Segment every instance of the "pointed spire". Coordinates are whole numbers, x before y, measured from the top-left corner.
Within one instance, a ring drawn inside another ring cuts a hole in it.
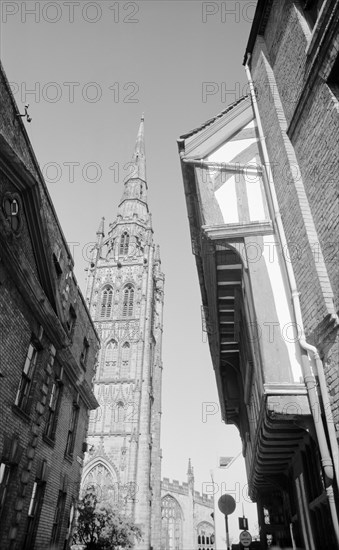
[[[192,492],[194,491],[194,475],[193,468],[191,464],[191,460],[190,457],[188,463],[187,478],[188,484]]]
[[[135,169],[133,173],[133,178],[139,178],[146,182],[146,163],[145,150],[144,127],[144,114],[142,114],[138,133],[136,142],[133,156],[132,161],[135,165]]]
[[[189,476],[193,475],[193,469],[191,463],[191,458],[189,458],[188,465],[187,475]]]
[[[102,236],[106,235],[104,233],[104,223],[105,219],[103,216],[101,220],[96,234],[98,235],[102,235]]]
[[[160,246],[158,245],[156,245],[154,259],[155,263],[161,263],[160,254]]]

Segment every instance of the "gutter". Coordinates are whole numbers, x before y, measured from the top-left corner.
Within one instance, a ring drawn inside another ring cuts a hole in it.
[[[200,167],[201,168],[214,168],[221,171],[227,171],[241,173],[249,173],[262,174],[262,167],[256,164],[249,164],[235,163],[221,162],[207,161],[200,159],[186,158],[180,153],[181,160],[185,163]]]
[[[339,548],[339,522],[334,497],[333,485],[335,480],[338,488],[339,467],[338,462],[338,448],[324,371],[323,364],[320,359],[318,350],[306,341],[301,310],[300,300],[292,265],[284,259],[292,298],[293,308],[297,325],[300,331],[299,338],[299,344],[303,351],[302,356],[302,369],[312,415],[321,458],[321,462],[327,479],[325,479],[326,491],[332,518],[336,540]],[[245,68],[249,84],[251,96],[261,144],[265,167],[269,167],[270,163],[256,97],[254,86],[249,66],[251,56],[248,52]],[[266,168],[266,174],[278,237],[283,249],[288,249],[286,237],[282,221],[273,179],[271,171]],[[319,419],[318,413],[319,407],[319,397],[316,389],[317,382],[312,370],[308,353],[312,354],[316,365],[320,384],[320,389],[324,407],[328,408],[328,414],[324,419],[322,414]],[[332,455],[332,459],[327,443],[324,421],[328,431]]]

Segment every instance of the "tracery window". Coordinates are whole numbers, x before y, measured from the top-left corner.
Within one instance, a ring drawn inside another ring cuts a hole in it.
[[[130,284],[125,287],[123,295],[123,302],[122,313],[123,317],[128,317],[132,316],[133,312],[134,302],[134,290],[133,286]]]
[[[182,550],[182,512],[179,504],[172,496],[168,495],[162,499],[162,523],[161,546],[161,550]]]
[[[130,344],[127,342],[125,342],[122,347],[121,362],[121,368],[120,377],[123,378],[127,378],[129,374],[129,369],[130,349]]]
[[[201,522],[197,527],[197,534],[198,550],[214,550],[214,530],[213,525],[207,522]]]
[[[103,376],[106,377],[113,378],[116,371],[117,362],[118,356],[118,346],[116,340],[112,340],[106,345],[104,364],[103,372]]]
[[[110,317],[112,309],[113,291],[112,287],[105,287],[102,293],[101,308],[101,310],[100,314],[101,318],[105,318]]]
[[[116,478],[103,463],[99,462],[93,466],[89,472],[85,476],[82,487],[82,496],[88,492],[95,492],[99,500],[114,502],[118,496],[117,491],[117,482]]]
[[[128,254],[129,248],[129,239],[130,239],[129,235],[127,231],[125,231],[121,236],[120,242],[119,253],[120,256],[124,256]]]
[[[113,413],[114,425],[114,429],[122,431],[124,429],[125,411],[125,406],[123,402],[119,401],[114,409]]]

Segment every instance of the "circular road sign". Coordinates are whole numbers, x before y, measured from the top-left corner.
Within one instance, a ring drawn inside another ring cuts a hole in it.
[[[236,503],[234,498],[230,495],[228,494],[224,494],[219,498],[218,503],[219,510],[225,515],[229,515],[233,513],[236,507]]]
[[[239,538],[239,542],[245,547],[249,547],[252,541],[252,537],[250,533],[246,530],[241,532]]]

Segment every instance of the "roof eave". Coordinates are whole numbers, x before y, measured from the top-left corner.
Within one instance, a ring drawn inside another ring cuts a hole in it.
[[[272,4],[273,4],[273,0],[258,0],[257,6],[255,12],[251,29],[244,56],[243,65],[247,64],[248,54],[252,53],[256,40],[258,34],[263,34],[265,29],[268,18]]]

